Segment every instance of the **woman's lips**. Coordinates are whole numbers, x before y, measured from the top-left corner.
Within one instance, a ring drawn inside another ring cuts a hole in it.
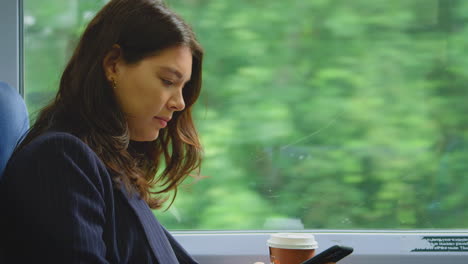
[[[161,117],[154,117],[159,123],[163,128],[167,126],[167,123],[170,119],[165,118]]]

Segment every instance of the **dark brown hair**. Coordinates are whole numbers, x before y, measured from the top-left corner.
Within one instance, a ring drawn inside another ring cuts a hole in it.
[[[196,39],[192,30],[180,17],[165,6],[160,0],[112,0],[101,9],[88,25],[62,75],[58,92],[54,100],[40,112],[37,119],[20,147],[25,145],[48,130],[57,130],[71,133],[83,140],[100,158],[115,176],[114,180],[118,185],[122,184],[131,191],[137,191],[151,208],[160,208],[165,198],[161,195],[173,190],[175,199],[178,185],[193,171],[199,169],[201,160],[201,147],[191,114],[193,105],[200,94],[202,78],[202,65],[203,51]],[[167,48],[183,44],[191,48],[193,60],[191,78],[182,91],[186,107],[183,111],[175,113],[167,128],[160,131],[158,139],[151,142],[130,142],[129,131],[125,117],[118,104],[112,89],[106,78],[102,62],[115,43],[121,47],[124,59],[128,64],[136,63]],[[163,172],[156,176],[157,171],[165,161]]]

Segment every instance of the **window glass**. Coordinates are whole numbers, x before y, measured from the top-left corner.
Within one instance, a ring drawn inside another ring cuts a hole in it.
[[[468,152],[468,57],[465,50],[468,37],[468,1],[424,0],[360,0],[346,1],[312,0],[271,1],[231,0],[173,0],[167,2],[193,26],[206,52],[204,72],[204,90],[195,111],[197,124],[205,152],[200,179],[190,179],[182,186],[172,208],[155,214],[167,228],[188,230],[311,229],[402,229],[467,228]],[[61,72],[87,22],[108,1],[84,0],[25,0],[24,20],[25,96],[32,118],[56,93]]]

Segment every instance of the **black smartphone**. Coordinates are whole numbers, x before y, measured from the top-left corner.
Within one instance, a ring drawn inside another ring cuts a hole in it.
[[[345,246],[334,245],[317,255],[309,259],[302,263],[303,264],[324,264],[330,262],[337,262],[353,252],[353,248]]]

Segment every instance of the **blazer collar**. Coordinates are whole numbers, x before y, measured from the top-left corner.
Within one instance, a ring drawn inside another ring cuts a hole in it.
[[[124,195],[137,216],[144,230],[146,237],[155,256],[159,263],[170,264],[177,264],[179,263],[173,250],[171,244],[168,239],[166,235],[165,230],[162,226],[158,221],[145,201],[140,198],[137,194],[130,194],[126,191],[124,187],[121,187],[120,190]]]

